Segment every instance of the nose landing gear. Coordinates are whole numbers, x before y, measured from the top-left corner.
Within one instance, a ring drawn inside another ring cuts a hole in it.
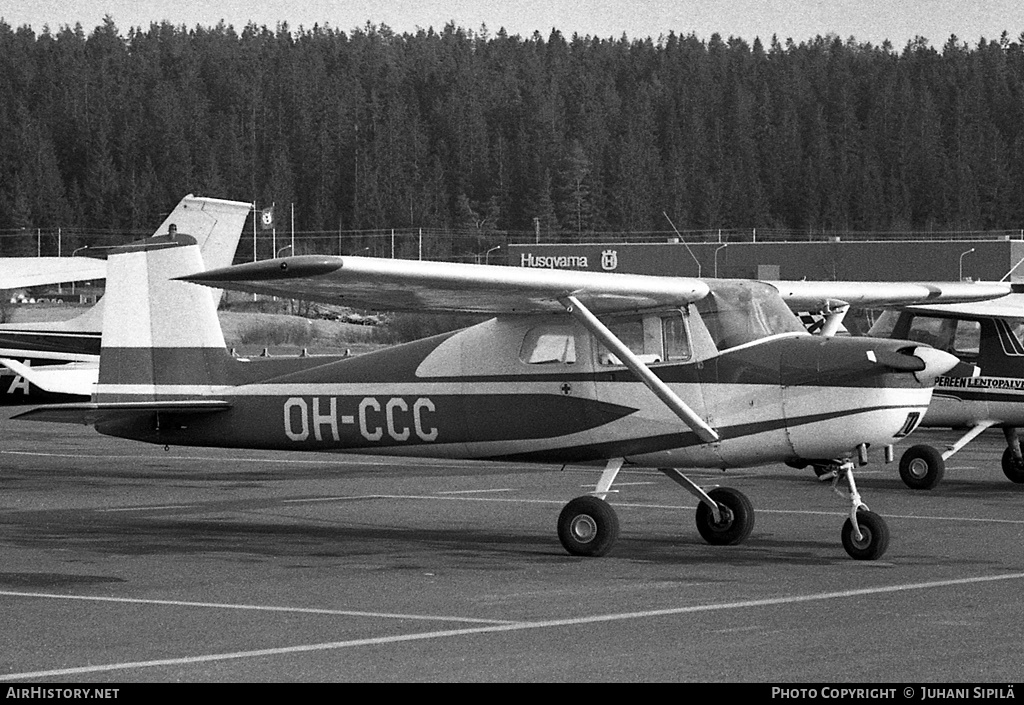
[[[835,467],[832,482],[832,491],[851,502],[850,517],[844,522],[841,535],[843,547],[851,557],[857,560],[875,560],[881,557],[887,549],[890,537],[889,529],[883,517],[872,511],[862,501],[854,480],[853,471],[854,464],[852,460],[848,460]],[[845,477],[849,486],[849,493],[844,492],[839,486],[840,481]]]

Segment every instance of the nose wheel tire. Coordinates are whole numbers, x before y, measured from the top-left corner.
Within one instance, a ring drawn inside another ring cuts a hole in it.
[[[885,552],[888,546],[890,535],[888,525],[881,516],[868,510],[857,511],[857,520],[862,538],[857,539],[851,519],[846,520],[842,529],[842,541],[844,548],[851,557],[858,560],[874,560],[880,558]]]
[[[573,499],[563,509],[558,518],[558,536],[563,546],[570,555],[595,557],[605,555],[611,549],[619,534],[619,523],[616,513],[608,503],[597,497],[587,495]]]
[[[929,445],[914,445],[906,451],[901,457],[899,465],[899,473],[901,478],[907,486],[913,489],[931,489],[940,482],[944,474],[945,463],[940,452]]]
[[[1015,483],[1024,483],[1024,463],[1018,460],[1011,449],[1009,447],[1004,450],[1001,463],[1004,474],[1008,479]]]
[[[718,506],[721,519],[717,524],[709,507],[702,502],[696,509],[696,523],[699,534],[711,545],[736,545],[742,543],[750,534],[754,525],[754,511],[750,500],[742,493],[734,489],[721,487],[709,491],[708,495]]]

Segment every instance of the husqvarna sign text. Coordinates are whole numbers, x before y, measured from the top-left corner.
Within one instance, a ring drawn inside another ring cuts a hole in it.
[[[597,259],[595,251],[590,254],[564,254],[538,255],[531,252],[522,252],[519,258],[520,267],[563,269],[579,269],[586,270],[591,268],[591,261]],[[618,267],[618,252],[614,249],[606,249],[601,251],[599,260],[601,269],[605,271],[615,271]]]
[[[520,266],[525,267],[543,268],[576,269],[588,269],[590,265],[586,256],[566,256],[562,255],[556,256],[538,256],[531,253],[525,253],[521,255],[521,262]]]

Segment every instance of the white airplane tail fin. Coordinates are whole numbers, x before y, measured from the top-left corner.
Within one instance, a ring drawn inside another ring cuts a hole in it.
[[[251,203],[201,197],[188,194],[175,208],[156,231],[155,236],[165,235],[172,231],[190,236],[196,240],[202,255],[202,260],[206,269],[227,267],[232,264],[246,219],[252,208]],[[214,290],[214,301],[219,304],[222,290]]]
[[[183,198],[155,231],[154,237],[166,236],[171,231],[190,236],[195,239],[201,253],[205,269],[215,269],[231,266],[246,219],[253,206],[249,203],[194,196],[190,194]],[[98,303],[79,316],[65,321],[22,324],[3,324],[0,329],[42,330],[58,333],[98,333],[102,328],[104,304],[101,298]],[[89,278],[103,278],[106,262],[87,258],[56,258],[62,264],[95,265],[98,269],[89,272]],[[84,273],[62,276],[56,271],[51,277],[42,283],[87,278]],[[214,303],[219,304],[223,291],[213,288]],[[38,258],[17,258],[11,261],[31,263]],[[4,354],[17,355],[15,351],[8,351]],[[28,285],[20,282],[18,286]]]
[[[189,235],[146,239],[120,249],[109,255],[98,387],[95,402],[140,402],[192,398],[209,393],[226,379],[226,368],[230,361],[217,315],[213,290],[173,279],[205,270],[200,249]]]

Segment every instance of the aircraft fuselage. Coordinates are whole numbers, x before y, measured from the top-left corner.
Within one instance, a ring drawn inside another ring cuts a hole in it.
[[[885,445],[912,430],[927,408],[932,388],[918,382],[911,372],[896,370],[872,360],[871,351],[896,351],[907,346],[896,341],[828,339],[799,334],[774,336],[709,356],[697,330],[691,330],[687,360],[650,363],[651,370],[721,434],[719,442],[705,443],[624,367],[608,357],[597,341],[567,316],[497,318],[467,329],[351,358],[302,358],[241,361],[211,350],[193,351],[192,365],[146,365],[134,355],[160,360],[160,350],[106,349],[104,370],[119,369],[116,385],[101,374],[99,392],[108,401],[138,400],[144,377],[154,373],[160,398],[194,399],[198,390],[185,382],[198,364],[231,381],[202,390],[203,396],[228,402],[231,408],[215,413],[111,412],[95,424],[101,433],[163,444],[464,458],[512,459],[550,463],[596,462],[616,456],[644,466],[739,467],[786,459],[832,459],[862,443]],[[141,371],[137,387],[124,374],[133,368]],[[174,350],[175,360],[189,354]]]

